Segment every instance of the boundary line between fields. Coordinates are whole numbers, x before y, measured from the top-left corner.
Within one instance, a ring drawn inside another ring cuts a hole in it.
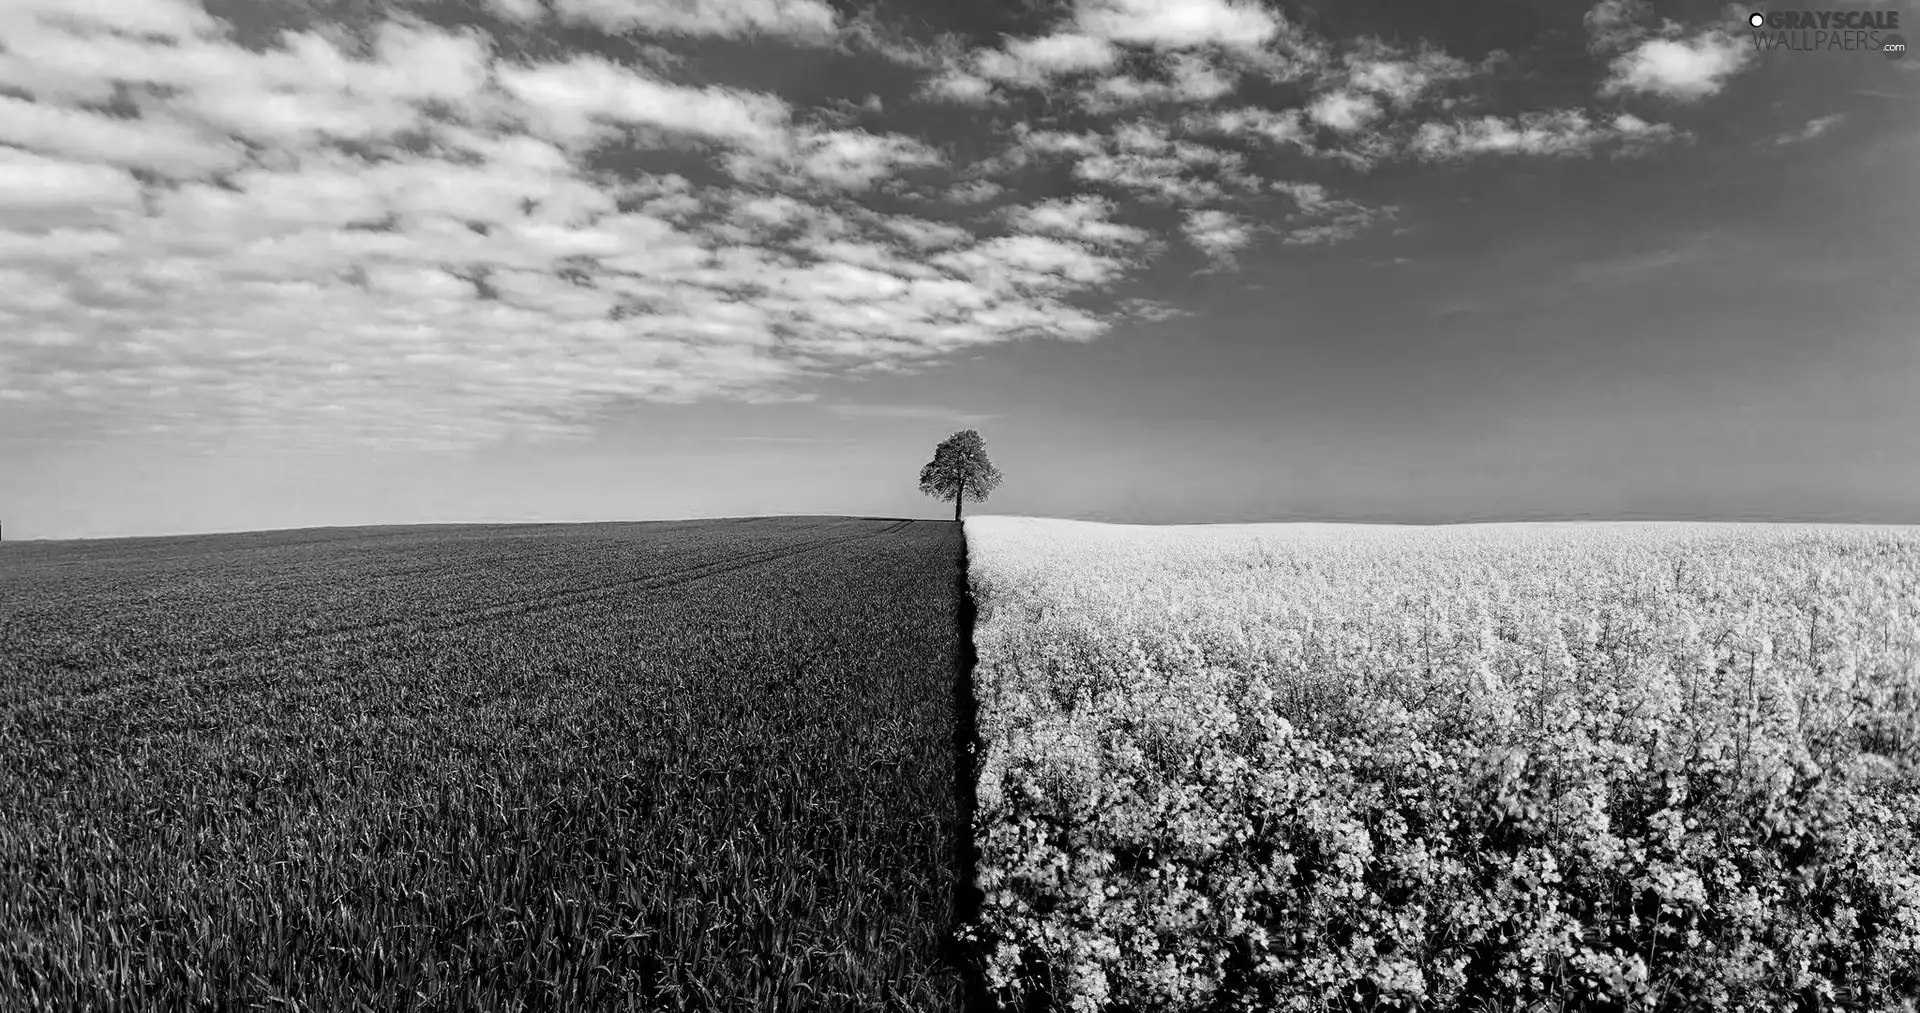
[[[970,561],[964,524],[956,521],[961,539],[954,585],[957,606],[953,664],[954,722],[953,746],[957,824],[953,845],[956,874],[953,903],[955,929],[976,924],[983,905],[983,894],[977,884],[979,849],[973,833],[978,804],[977,789],[978,769],[983,758],[978,733],[978,702],[974,692],[973,673],[978,659],[973,638],[977,609],[969,583]],[[950,954],[963,977],[962,1009],[971,1013],[993,1013],[997,1008],[986,987],[984,957],[978,948],[949,936]]]

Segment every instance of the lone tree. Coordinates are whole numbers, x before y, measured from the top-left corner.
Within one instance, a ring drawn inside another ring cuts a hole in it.
[[[1000,484],[1003,476],[987,457],[982,439],[977,431],[969,429],[955,434],[938,444],[933,460],[921,470],[920,488],[923,493],[941,499],[952,498],[955,504],[955,521],[960,520],[962,500],[984,501],[990,492]]]

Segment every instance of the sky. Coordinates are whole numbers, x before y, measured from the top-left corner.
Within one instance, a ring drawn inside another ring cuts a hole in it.
[[[778,513],[950,518],[916,483],[941,438],[977,428],[1006,481],[977,512],[1140,522],[1696,519],[1920,522],[1920,58],[1888,57],[1880,33],[1750,28],[1748,15],[1874,10],[1920,38],[1913,6],[1458,0],[903,0],[865,5],[825,0],[8,0],[0,6],[0,523],[8,540],[428,522],[635,520]]]

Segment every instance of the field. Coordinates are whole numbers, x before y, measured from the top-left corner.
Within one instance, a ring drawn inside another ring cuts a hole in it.
[[[245,1008],[303,1010],[948,1009],[962,998],[952,951],[960,819],[955,769],[957,624],[964,548],[958,524],[838,518],[771,518],[711,522],[325,530],[0,546],[0,993],[8,1010]]]
[[[1004,999],[1077,1010],[1914,1011],[1920,992],[1920,529],[1738,525],[1475,525],[1439,528],[1327,525],[1140,527],[995,517],[967,521],[983,763],[978,786],[982,944],[991,948],[990,983]]]
[[[1920,529],[1750,525],[1122,526],[992,516],[954,523],[818,517],[637,524],[357,529],[0,546],[0,997],[6,1010],[249,1008],[303,1010],[1051,1010],[1175,1013],[1920,1011]]]

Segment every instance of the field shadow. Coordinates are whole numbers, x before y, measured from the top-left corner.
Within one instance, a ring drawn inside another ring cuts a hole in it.
[[[977,610],[968,582],[968,553],[962,528],[953,585],[957,606],[952,672],[954,725],[953,742],[956,827],[952,843],[955,875],[953,904],[954,922],[947,940],[949,961],[959,970],[963,985],[963,1009],[971,1013],[990,1013],[996,1008],[985,982],[984,954],[975,946],[958,938],[959,929],[976,923],[984,896],[976,882],[979,852],[972,830],[977,809],[977,773],[979,764],[978,709],[973,686],[973,672],[977,659],[973,637]]]

